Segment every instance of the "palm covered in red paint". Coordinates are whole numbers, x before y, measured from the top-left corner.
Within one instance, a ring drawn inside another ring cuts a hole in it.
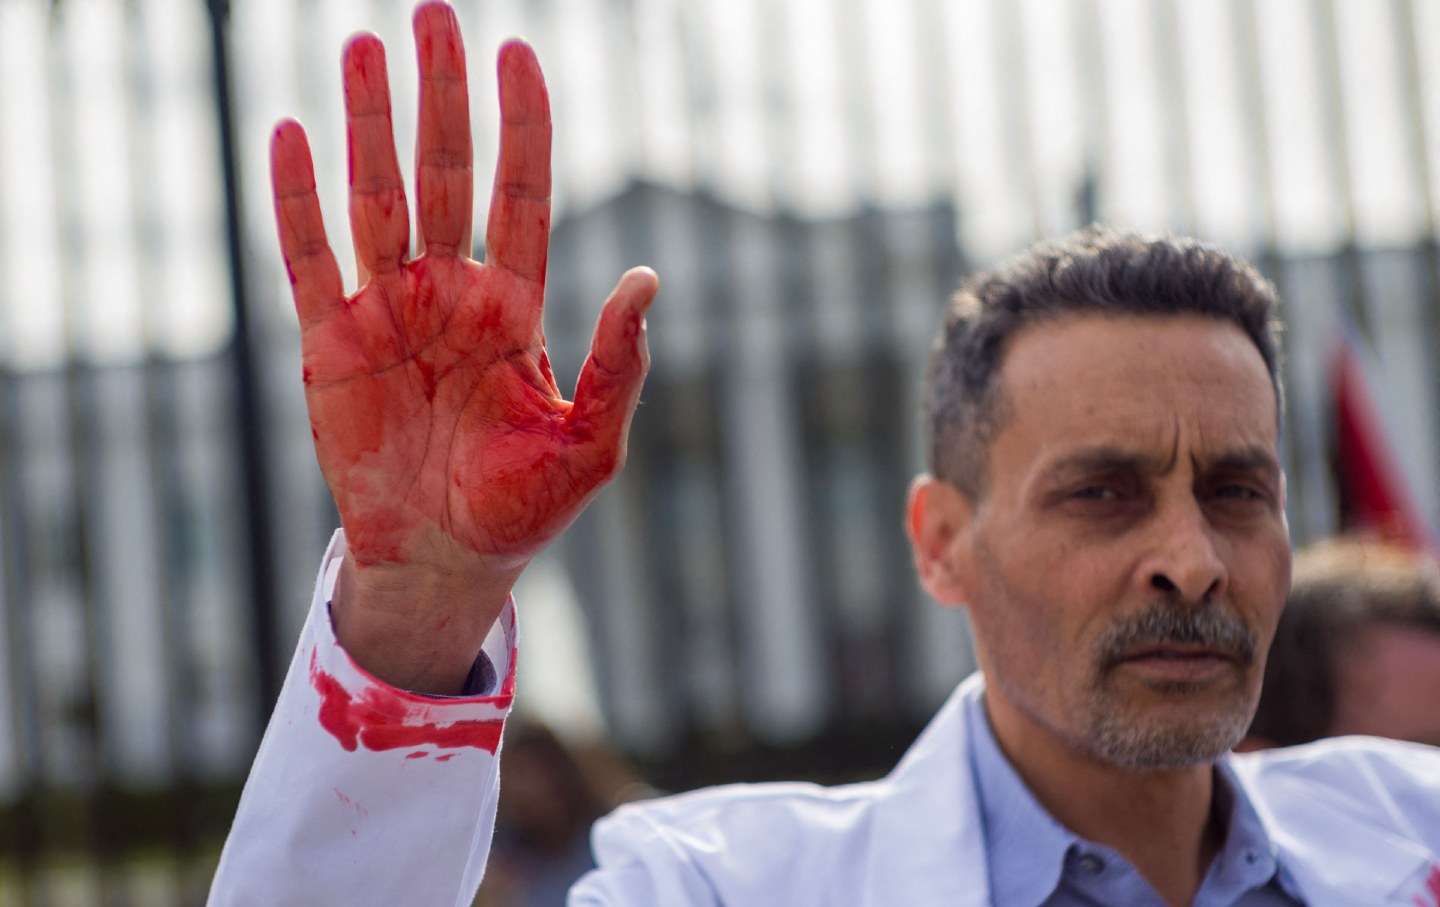
[[[500,54],[501,150],[487,232],[487,264],[471,261],[471,149],[463,48],[454,14],[444,3],[426,3],[414,16],[421,75],[421,104],[417,158],[419,257],[409,260],[409,215],[394,146],[383,47],[374,36],[358,36],[345,49],[345,82],[350,154],[350,213],[361,289],[347,298],[321,222],[308,144],[298,123],[281,123],[272,141],[272,170],[281,241],[301,323],[307,401],[318,458],[340,512],[354,575],[391,576],[383,585],[423,585],[441,576],[455,589],[471,584],[507,589],[522,566],[568,525],[623,460],[625,436],[647,364],[642,319],[655,290],[654,274],[640,269],[626,275],[605,307],[572,404],[555,387],[545,350],[541,318],[550,215],[550,119],[544,83],[532,50],[521,42],[508,42]],[[499,606],[491,595],[479,622],[488,626]],[[396,613],[396,624],[416,616]]]

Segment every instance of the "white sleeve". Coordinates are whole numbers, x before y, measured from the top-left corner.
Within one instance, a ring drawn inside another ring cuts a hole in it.
[[[680,845],[670,830],[647,818],[645,810],[622,807],[597,822],[592,830],[592,846],[598,866],[579,880],[569,891],[566,907],[720,907],[720,899],[706,874]]]
[[[337,532],[326,554],[309,614],[281,693],[254,762],[210,892],[211,907],[351,904],[470,905],[482,875],[493,829],[498,792],[499,740],[513,697],[516,632],[513,602],[509,602],[483,648],[496,670],[498,689],[485,696],[446,698],[407,693],[385,685],[356,665],[335,639],[328,612],[330,593],[344,550],[343,534]]]

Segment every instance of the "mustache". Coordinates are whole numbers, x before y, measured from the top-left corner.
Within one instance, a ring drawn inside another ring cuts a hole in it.
[[[1205,648],[1247,665],[1255,656],[1255,636],[1242,620],[1212,602],[1191,603],[1174,596],[1151,604],[1144,610],[1116,621],[1094,643],[1099,664],[1108,666],[1148,650],[1170,645]]]

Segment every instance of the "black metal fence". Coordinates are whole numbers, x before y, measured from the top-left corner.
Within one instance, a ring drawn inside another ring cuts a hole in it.
[[[458,0],[469,48],[480,170],[495,150],[491,51],[509,33],[529,35],[550,77],[556,123],[556,222],[546,323],[559,381],[573,381],[603,293],[629,263],[653,263],[664,284],[650,323],[654,366],[634,428],[630,466],[549,557],[579,606],[606,729],[665,786],[784,772],[837,779],[883,767],[971,662],[963,617],[925,603],[912,578],[899,521],[906,483],[920,465],[916,387],[945,296],[964,269],[1093,218],[1199,234],[1251,254],[1282,286],[1289,317],[1287,459],[1293,532],[1302,541],[1335,529],[1335,499],[1326,461],[1325,358],[1337,321],[1358,324],[1377,356],[1400,455],[1430,516],[1440,511],[1440,276],[1432,173],[1440,159],[1440,61],[1425,36],[1440,34],[1437,0],[890,1]],[[414,123],[407,2],[156,0],[0,1],[0,428],[0,652],[0,904],[198,903],[298,624],[334,513],[314,468],[299,390],[297,341],[266,200],[265,143],[275,117],[298,113],[311,129],[326,215],[346,268],[338,49],[348,31],[373,27],[388,42],[402,158]]]

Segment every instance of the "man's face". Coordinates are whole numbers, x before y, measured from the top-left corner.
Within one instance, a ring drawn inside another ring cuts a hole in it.
[[[933,494],[933,506],[956,508],[953,559],[957,584],[970,608],[980,659],[987,676],[986,706],[1006,748],[1046,745],[1133,769],[1179,768],[1209,762],[1240,739],[1253,712],[1268,647],[1288,588],[1290,559],[1282,477],[1277,458],[1277,403],[1266,368],[1253,343],[1235,326],[1193,317],[1105,317],[1082,315],[1024,329],[1010,344],[1000,376],[1005,419],[989,450],[986,492],[974,503],[951,491]]]

